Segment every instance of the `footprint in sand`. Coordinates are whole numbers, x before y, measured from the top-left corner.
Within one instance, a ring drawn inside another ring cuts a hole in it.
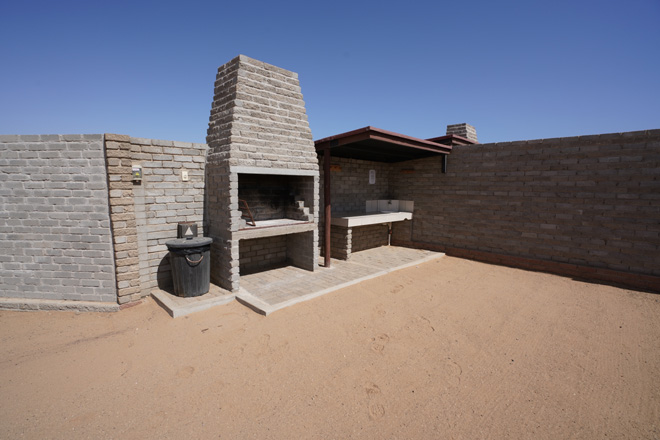
[[[376,420],[382,418],[385,414],[385,408],[381,405],[377,403],[371,402],[370,401],[368,412],[369,412],[369,416],[372,420]]]
[[[372,383],[368,383],[365,387],[365,391],[366,393],[370,398],[378,395],[381,393],[380,389],[377,384]]]
[[[384,317],[387,313],[386,310],[383,309],[383,304],[379,304],[375,306],[372,313],[375,318],[380,318]]]
[[[187,366],[181,368],[177,371],[176,376],[180,378],[186,378],[191,377],[195,370],[195,368],[191,366]]]
[[[387,343],[389,342],[390,338],[388,334],[383,333],[375,337],[372,337],[371,340],[372,343],[371,348],[374,352],[381,353],[383,352]]]
[[[399,284],[399,285],[394,286],[390,291],[392,293],[397,293],[403,290],[404,286]]]
[[[429,319],[421,315],[418,315],[406,323],[404,329],[409,332],[414,332],[415,334],[420,331],[429,330],[433,332],[435,331],[435,327],[431,323]]]
[[[381,391],[377,384],[372,383],[368,383],[365,387],[365,391],[368,397],[368,412],[370,420],[376,420],[382,418],[385,414],[385,407],[379,402],[381,399]]]
[[[264,334],[259,337],[260,353],[263,354],[268,354],[272,352],[272,348],[270,346],[270,342],[271,336],[268,334]]]
[[[231,355],[236,357],[238,356],[242,356],[244,353],[247,346],[247,344],[244,344],[244,343],[239,346],[233,347],[231,350]]]
[[[462,375],[462,367],[458,363],[448,358],[445,362],[446,369],[450,376],[450,383],[456,386],[460,384],[461,380],[460,376]]]

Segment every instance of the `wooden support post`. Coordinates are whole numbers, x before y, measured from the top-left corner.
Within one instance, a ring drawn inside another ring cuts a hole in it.
[[[331,265],[331,188],[331,164],[330,147],[325,147],[324,152],[324,211],[325,215],[324,224],[325,237],[324,244],[324,267],[328,269]]]

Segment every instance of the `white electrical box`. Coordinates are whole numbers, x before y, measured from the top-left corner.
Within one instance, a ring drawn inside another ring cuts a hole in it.
[[[135,165],[132,165],[132,180],[135,182],[140,182],[142,179],[142,169],[141,165],[137,164],[133,164]]]
[[[182,181],[189,181],[189,177],[188,170],[183,170],[182,169],[181,174]]]

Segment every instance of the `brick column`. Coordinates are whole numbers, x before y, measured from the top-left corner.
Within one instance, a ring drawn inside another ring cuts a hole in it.
[[[131,151],[130,137],[125,135],[105,134],[105,148],[108,179],[110,214],[113,239],[117,286],[117,300],[120,305],[137,300],[141,297],[139,275],[138,245],[133,188]]]

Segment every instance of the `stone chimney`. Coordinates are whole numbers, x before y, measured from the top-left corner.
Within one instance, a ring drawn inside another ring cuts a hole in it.
[[[447,125],[447,129],[446,134],[449,135],[455,135],[460,136],[476,143],[478,142],[477,138],[476,129],[472,126],[466,123],[461,123],[459,124]]]
[[[229,291],[239,291],[240,270],[286,262],[311,271],[316,269],[318,254],[318,224],[319,176],[318,161],[297,74],[242,55],[240,55],[218,69],[207,135],[208,150],[206,170],[207,235],[214,239],[211,249],[211,280]]]

